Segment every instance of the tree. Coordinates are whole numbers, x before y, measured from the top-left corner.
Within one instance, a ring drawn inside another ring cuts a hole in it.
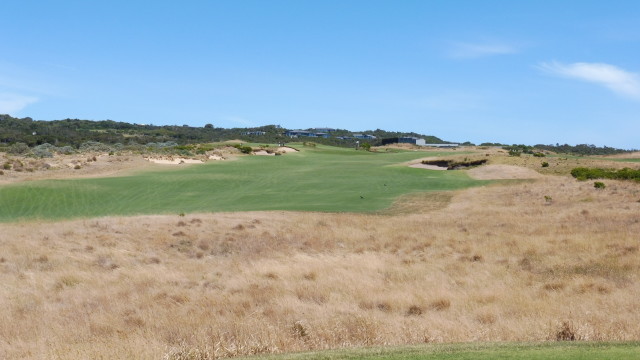
[[[208,123],[209,124],[207,124],[203,127],[207,129],[212,129],[214,128],[213,124]]]

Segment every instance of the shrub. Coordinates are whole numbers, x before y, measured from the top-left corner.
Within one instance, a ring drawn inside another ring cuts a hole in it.
[[[362,149],[366,151],[370,151],[371,147],[371,144],[367,142],[365,142],[361,144]]]
[[[239,150],[243,153],[245,154],[249,154],[252,153],[253,149],[249,146],[244,146],[240,144],[235,144],[234,147]]]
[[[546,155],[544,153],[540,152],[534,152],[533,155],[535,157],[545,157]]]
[[[57,148],[53,145],[46,143],[44,143],[33,148],[32,152],[33,152],[34,156],[42,158],[48,158],[53,157],[53,153],[56,149]]]
[[[64,147],[57,148],[57,152],[61,154],[65,154],[66,155],[71,154],[75,152],[74,148],[70,146],[62,146]]]
[[[549,163],[547,162],[542,162],[541,166],[544,167],[549,167]]]
[[[565,321],[562,324],[555,334],[556,341],[575,341],[576,339],[576,335],[574,327],[570,322]]]
[[[29,152],[29,148],[27,144],[18,142],[18,143],[13,144],[7,149],[7,153],[11,154],[20,155],[25,154]]]
[[[517,150],[509,150],[509,156],[518,157],[522,156],[521,155],[521,152]]]
[[[597,189],[603,189],[607,186],[602,182],[597,181],[595,182],[594,183],[594,187]]]
[[[110,152],[113,149],[109,146],[96,141],[88,141],[86,142],[81,144],[80,146],[80,150],[83,151],[106,152]]]
[[[578,180],[582,181],[586,180],[597,179],[608,179],[631,180],[640,181],[640,170],[636,170],[628,168],[624,168],[620,170],[616,170],[596,168],[592,168],[578,167],[580,168],[575,168],[571,171],[571,175]]]
[[[12,166],[10,162],[5,162],[3,165],[3,169],[6,170],[10,170]]]

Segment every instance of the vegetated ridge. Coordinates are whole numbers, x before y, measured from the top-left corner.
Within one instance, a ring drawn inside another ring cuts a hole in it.
[[[30,117],[16,118],[9,115],[0,115],[0,150],[12,144],[23,143],[30,147],[45,144],[51,144],[58,147],[70,146],[77,149],[84,143],[91,141],[112,145],[145,145],[151,143],[174,142],[179,145],[224,141],[232,139],[239,139],[247,142],[264,143],[278,143],[292,141],[284,134],[287,129],[275,124],[248,128],[220,128],[208,123],[202,127],[195,127],[187,125],[170,125],[134,124],[109,120],[94,121],[90,120],[70,119],[46,121],[42,120],[34,120]],[[357,133],[369,134],[376,138],[361,141],[374,146],[380,145],[383,139],[403,136],[423,138],[429,144],[440,144],[453,143],[432,135],[426,135],[413,132],[400,132],[377,129],[356,132],[343,129],[334,129],[327,138],[320,137],[312,138],[314,142],[336,146],[353,146],[355,142],[353,135]],[[497,143],[483,143],[479,146],[505,146],[505,148],[526,153],[540,152],[544,150],[557,153],[581,155],[610,155],[632,151],[621,149],[584,144],[573,146],[566,144],[545,145],[539,144],[534,146],[524,145],[508,145]],[[474,146],[470,141],[460,142],[460,146]]]

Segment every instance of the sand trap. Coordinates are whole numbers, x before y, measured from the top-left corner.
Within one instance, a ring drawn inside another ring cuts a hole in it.
[[[264,150],[257,150],[259,151],[254,151],[254,155],[267,156],[275,156],[275,153],[270,153]]]
[[[284,146],[282,147],[278,147],[277,151],[283,153],[291,153],[298,152],[299,150],[289,147]]]
[[[416,168],[426,169],[431,170],[447,170],[447,167],[442,167],[434,165],[429,165],[420,163],[416,163],[414,164],[410,164],[409,167]]]
[[[145,160],[158,164],[168,164],[172,165],[187,164],[194,164],[203,163],[203,161],[201,160],[196,159],[178,158],[167,158],[169,159],[161,158],[145,158]]]
[[[486,165],[474,168],[468,170],[468,173],[472,178],[480,180],[517,179],[534,179],[543,177],[544,176],[534,170],[523,167],[511,165]]]
[[[220,160],[224,160],[224,157],[223,157],[219,155],[211,155],[207,158],[210,160],[214,160],[216,161]]]

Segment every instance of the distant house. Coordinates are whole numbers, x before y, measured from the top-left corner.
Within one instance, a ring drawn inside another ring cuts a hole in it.
[[[353,137],[359,139],[376,139],[376,136],[368,134],[354,134]]]
[[[425,146],[443,148],[452,148],[460,146],[456,143],[450,144],[426,144],[425,140],[420,138],[407,136],[401,136],[403,137],[391,138],[386,138],[381,141],[382,145],[392,144],[399,143],[405,143],[412,144],[420,146]]]
[[[451,143],[449,144],[424,144],[423,146],[435,147],[442,148],[452,148],[459,147],[460,145],[456,143]]]
[[[301,130],[297,129],[299,130],[287,130],[284,134],[289,137],[296,138],[301,136],[305,136],[306,137],[310,136],[311,132],[305,130]]]
[[[292,137],[292,138],[303,137],[314,137],[329,138],[329,134],[325,132],[315,132],[304,130],[289,130],[285,132],[285,136]]]
[[[314,128],[313,130],[320,133],[328,133],[336,131],[336,129],[332,128]]]
[[[257,136],[264,135],[267,133],[263,131],[251,131],[249,132],[243,132],[242,135],[252,135]]]
[[[416,145],[421,146],[425,146],[426,144],[425,140],[420,138],[414,137],[398,137],[398,143],[407,143]]]

